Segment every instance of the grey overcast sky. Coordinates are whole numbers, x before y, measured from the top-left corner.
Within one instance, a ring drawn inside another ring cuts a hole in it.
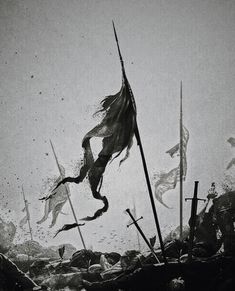
[[[183,81],[184,122],[190,133],[187,156],[188,160],[188,171],[185,183],[185,196],[192,195],[195,180],[199,180],[199,195],[204,198],[212,181],[216,182],[219,190],[226,166],[234,154],[226,140],[235,134],[234,124],[235,88],[235,0],[181,0],[130,1],[29,0],[0,0],[0,129],[1,149],[0,154],[1,218],[18,222],[22,215],[23,201],[20,187],[23,183],[29,201],[33,228],[36,237],[36,221],[43,216],[43,203],[38,200],[43,194],[44,180],[59,174],[50,148],[49,139],[53,140],[60,162],[64,165],[67,174],[73,175],[74,164],[82,157],[81,139],[100,119],[92,117],[103,97],[117,92],[121,85],[121,71],[112,29],[112,20],[115,21],[128,78],[136,99],[139,126],[151,178],[157,172],[171,169],[179,164],[177,158],[172,159],[164,153],[179,141],[179,84]],[[136,230],[126,228],[127,216],[122,212],[135,201],[138,214],[144,216],[141,226],[149,237],[155,234],[155,227],[146,188],[139,152],[135,141],[129,159],[119,168],[117,159],[106,168],[102,193],[109,198],[110,208],[103,216],[83,227],[84,238],[87,244],[97,250],[121,251],[136,247]],[[55,231],[65,223],[73,222],[70,209],[66,203],[64,210],[68,215],[60,215],[54,229],[48,229],[49,220],[41,226],[48,237],[44,239],[42,233],[40,242],[44,244],[72,243],[80,249],[81,245],[76,230],[59,234],[56,239],[52,239]],[[72,198],[78,217],[90,215],[100,206],[100,202],[93,199],[87,183],[71,186]],[[164,195],[164,201],[174,209],[166,209],[156,201],[161,226],[164,234],[178,224],[178,187]],[[190,202],[184,205],[186,224],[189,218]],[[19,242],[27,237],[18,229]],[[111,232],[117,232],[117,239],[111,239]]]

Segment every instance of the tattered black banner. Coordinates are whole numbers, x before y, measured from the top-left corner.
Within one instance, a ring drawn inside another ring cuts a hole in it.
[[[74,223],[72,224],[65,224],[62,228],[57,231],[53,238],[55,238],[58,234],[59,233],[63,231],[67,231],[76,227],[84,226],[85,224],[86,223],[80,224]]]

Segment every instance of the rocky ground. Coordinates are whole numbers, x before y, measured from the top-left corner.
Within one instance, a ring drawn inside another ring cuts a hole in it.
[[[122,255],[114,252],[108,253],[94,252],[90,250],[79,250],[73,253],[70,258],[55,258],[55,252],[51,257],[33,257],[30,261],[18,260],[14,261],[21,269],[23,261],[28,267],[28,274],[38,285],[47,287],[50,290],[66,290],[77,291],[81,290],[96,291],[112,291],[110,290],[141,291],[145,290],[152,291],[187,290],[188,291],[230,291],[234,290],[235,282],[234,278],[235,266],[235,261],[234,256],[228,256],[222,253],[206,258],[193,257],[192,262],[188,262],[187,254],[178,257],[177,253],[170,247],[168,261],[168,265],[161,263],[157,263],[151,254],[144,255],[134,250],[128,251]],[[162,261],[160,250],[156,252],[160,261]],[[51,251],[46,254],[52,254]]]

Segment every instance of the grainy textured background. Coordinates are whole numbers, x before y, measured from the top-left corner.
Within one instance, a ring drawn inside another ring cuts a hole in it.
[[[216,181],[218,188],[223,178],[225,167],[234,154],[226,140],[234,134],[235,82],[235,2],[222,0],[135,1],[11,0],[0,0],[0,128],[1,149],[0,153],[1,217],[17,223],[22,216],[23,201],[20,188],[23,183],[29,201],[35,238],[45,245],[69,242],[78,247],[82,247],[75,229],[60,235],[52,240],[55,231],[65,223],[73,222],[68,204],[63,208],[68,215],[61,215],[55,227],[48,231],[49,220],[40,231],[36,233],[36,221],[42,217],[43,204],[37,200],[43,195],[43,180],[59,175],[49,144],[49,138],[53,140],[60,162],[64,165],[67,174],[72,175],[75,163],[82,157],[81,139],[100,119],[91,118],[103,96],[116,93],[121,85],[121,72],[111,22],[115,21],[128,77],[136,98],[139,126],[151,176],[162,170],[169,170],[178,164],[177,158],[173,160],[164,153],[179,140],[179,83],[183,81],[184,122],[190,133],[188,148],[188,173],[185,185],[185,196],[192,196],[194,180],[200,180],[199,191],[203,198],[212,181]],[[82,231],[87,244],[97,250],[122,250],[137,247],[135,229],[126,229],[127,216],[123,212],[127,207],[131,208],[134,196],[138,214],[144,216],[141,226],[149,237],[156,233],[146,189],[138,148],[134,143],[130,157],[119,170],[118,161],[114,161],[106,170],[102,192],[109,198],[110,207],[107,213],[95,221],[86,224]],[[71,187],[72,199],[79,218],[93,213],[101,205],[92,198],[87,183]],[[178,187],[164,196],[165,202],[175,208],[169,210],[156,203],[163,232],[167,233],[170,228],[178,224]],[[17,241],[26,239],[28,232],[18,230]],[[189,217],[190,203],[185,205],[185,223]],[[117,238],[112,238],[111,232],[117,232]]]

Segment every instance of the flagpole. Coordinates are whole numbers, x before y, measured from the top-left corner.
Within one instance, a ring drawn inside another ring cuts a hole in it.
[[[146,161],[142,144],[139,132],[138,126],[136,124],[136,129],[135,134],[140,151],[142,162],[144,170],[145,177],[149,194],[151,204],[154,217],[157,231],[159,239],[160,246],[162,251],[163,258],[165,263],[167,263],[164,246],[160,228],[160,226],[156,209],[155,203],[154,201],[152,189],[148,172]]]
[[[179,204],[180,204],[179,208],[180,214],[180,239],[182,239],[183,233],[183,121],[182,102],[182,82],[181,80],[180,87],[180,199]]]
[[[145,177],[149,194],[151,204],[154,217],[160,245],[162,252],[163,259],[165,264],[167,263],[164,247],[163,241],[162,237],[158,218],[156,208],[154,201],[151,185],[149,176],[145,157],[141,139],[137,123],[136,122],[135,135],[136,139],[139,147],[142,161],[144,170]],[[114,22],[112,22],[116,41],[118,49],[119,56],[121,64],[123,74],[124,78],[128,79],[126,77],[124,66],[124,63],[121,54],[119,44],[115,27]],[[134,100],[133,94],[130,88],[129,86],[130,95]]]
[[[25,196],[23,185],[22,186],[22,190],[23,198],[25,206],[26,213],[27,217],[27,220],[29,229],[31,241],[33,241],[32,229],[31,226],[30,221],[30,217],[28,207]]]
[[[67,196],[72,212],[75,222],[78,224],[78,220],[75,213],[72,203],[72,202],[69,195],[68,187],[66,184],[65,187]],[[51,140],[50,141],[51,147],[55,158],[58,169],[60,173],[61,178],[63,179],[62,173],[60,168],[57,156],[55,152],[54,147]],[[84,249],[86,249],[85,243],[83,238],[82,233],[79,226],[77,226],[77,227]]]

